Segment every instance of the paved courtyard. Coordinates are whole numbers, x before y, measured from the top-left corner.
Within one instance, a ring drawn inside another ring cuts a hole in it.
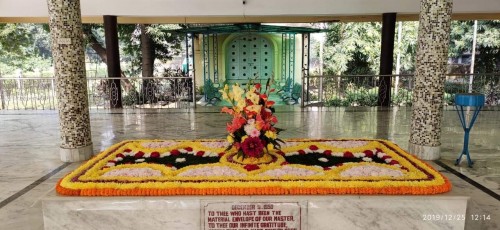
[[[66,173],[77,167],[80,163],[62,163],[59,158],[59,127],[57,111],[0,111],[0,189],[0,229],[43,229],[41,200],[47,193],[53,193],[55,183]],[[453,185],[452,195],[471,196],[467,215],[491,215],[491,221],[477,221],[467,220],[466,229],[500,229],[500,205],[499,198],[500,188],[500,111],[490,110],[481,112],[471,134],[470,152],[475,164],[473,169],[468,168],[465,161],[459,167],[452,165],[461,150],[463,141],[463,131],[460,125],[456,111],[450,109],[444,111],[442,135],[442,159],[430,163],[449,178]],[[91,110],[92,139],[96,153],[120,141],[130,139],[178,139],[225,138],[225,124],[231,117],[220,113],[217,107],[204,107],[196,109],[130,110]],[[277,107],[278,127],[287,129],[280,135],[284,138],[373,138],[388,139],[406,149],[408,144],[411,110],[404,107],[387,109],[367,108],[306,108],[282,106]]]

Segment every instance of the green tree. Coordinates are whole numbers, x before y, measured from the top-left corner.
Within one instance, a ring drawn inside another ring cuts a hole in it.
[[[378,73],[381,41],[381,23],[375,22],[370,22],[366,23],[332,23],[329,28],[331,31],[327,33],[324,50],[324,74],[331,75],[370,75]],[[374,87],[374,82],[372,78],[362,77],[353,77],[348,79],[346,78],[326,79],[324,84],[325,86],[326,100],[336,100],[338,96],[345,97],[346,89],[353,86],[351,82],[355,82],[355,88],[364,86],[368,88]]]
[[[153,77],[159,69],[155,65],[155,61],[162,63],[172,59],[172,57],[180,52],[183,37],[177,34],[170,33],[170,30],[180,27],[176,25],[166,25],[120,24],[118,27],[118,33],[121,61],[127,63],[126,68],[122,68],[121,78],[126,78],[126,75],[148,77]],[[103,25],[99,24],[88,24],[83,27],[84,34],[89,48],[93,49],[95,53],[99,56],[102,62],[106,63],[106,49],[104,45],[104,34]],[[154,92],[154,81],[145,79],[142,83],[141,100],[142,104],[147,100],[155,101]],[[134,86],[127,80],[121,80],[125,83],[126,89],[130,89]]]
[[[397,36],[398,24],[396,24],[396,33],[394,57],[394,66],[396,66],[396,56],[398,52],[401,52],[400,67],[400,74],[413,74],[415,67],[415,59],[417,46],[418,26],[418,21],[406,21],[402,23],[402,35],[401,44],[397,45]]]
[[[150,68],[149,63],[154,63],[155,59],[161,62],[166,62],[179,53],[181,49],[181,43],[183,39],[183,35],[174,34],[169,31],[180,27],[176,25],[166,24],[141,25],[137,24],[118,24],[118,35],[120,42],[120,52],[121,60],[130,64],[124,72],[129,75],[137,75],[143,72],[141,70]],[[84,24],[83,29],[88,46],[100,57],[102,62],[106,63],[106,49],[104,43],[104,32],[102,24]],[[151,44],[146,44],[152,51],[152,55],[148,55],[146,60],[148,67],[142,66],[143,61],[142,52],[145,52],[141,47],[146,40],[142,41],[140,36],[144,39],[149,36]],[[157,68],[153,68],[153,71],[157,71]]]
[[[179,54],[181,51],[181,45],[184,38],[182,35],[171,33],[171,30],[181,28],[177,25],[169,24],[159,24],[143,25],[139,24],[137,25],[119,25],[120,37],[122,50],[125,56],[126,60],[130,62],[128,73],[135,75],[141,73],[145,74],[150,75],[151,68],[145,73],[143,73],[143,70],[153,67],[152,71],[155,72],[160,70],[154,65],[155,61],[164,62],[171,60],[173,56]],[[144,60],[143,52],[149,52]],[[145,49],[141,48],[143,44],[149,48]],[[145,60],[146,62],[146,66],[142,65]]]
[[[324,66],[326,74],[341,75],[371,75],[378,74],[380,65],[381,34],[382,24],[377,22],[354,23],[335,23],[330,25],[330,32],[327,33],[327,39],[325,43],[325,62]],[[340,100],[337,95],[347,98],[352,95],[352,98],[365,97],[362,92],[367,89],[370,95],[377,95],[376,82],[373,77],[350,77],[352,78],[334,79],[329,79],[326,85],[327,98],[330,100]],[[417,43],[418,22],[402,22],[401,44],[397,44],[397,39],[395,39],[394,66],[395,71],[397,55],[400,51],[400,74],[406,74],[413,73],[414,69]],[[398,85],[406,84],[406,79],[398,79]],[[396,36],[398,36],[397,32],[398,22],[396,29]],[[356,103],[359,104],[367,104],[365,103]],[[346,104],[353,104],[349,102]]]
[[[328,32],[325,43],[324,56],[325,57],[324,66],[325,73],[339,75],[344,74],[373,74],[378,72],[379,64],[381,33],[381,23],[375,22],[369,22],[365,23],[332,23],[329,28],[332,32]]]
[[[51,66],[50,35],[41,24],[0,24],[0,67],[3,73],[10,73],[17,69],[21,69],[27,71],[32,71],[36,69],[43,69]]]
[[[478,21],[478,26],[476,43],[476,59],[474,71],[476,73],[488,73],[500,71],[500,20],[489,20],[485,21]],[[453,21],[451,29],[449,55],[451,57],[457,57],[465,53],[472,53],[473,29],[474,21]]]
[[[330,25],[330,32],[327,33],[327,39],[325,43],[325,67],[326,73],[339,75],[372,74],[377,74],[379,70],[379,66],[381,38],[381,24],[373,22],[360,23],[358,22],[350,23],[334,23]],[[411,21],[402,23],[402,37],[399,47],[395,38],[395,45],[394,60],[396,60],[397,52],[401,50],[401,73],[413,73],[414,69],[416,49],[417,45],[418,22]],[[397,27],[396,25],[396,37],[397,35]],[[395,66],[397,61],[394,61]]]
[[[158,68],[156,68],[155,61],[157,60],[162,63],[172,59],[173,55],[179,54],[183,37],[178,34],[173,34],[169,31],[179,27],[175,25],[152,25],[140,24],[135,26],[134,31],[129,35],[131,35],[129,43],[124,43],[124,52],[131,57],[130,62],[131,64],[129,69],[130,73],[136,74],[140,71],[142,77],[153,77]],[[149,99],[149,102],[156,102],[155,89],[156,85],[154,81],[150,79],[144,79],[142,82],[142,93],[145,104]],[[125,27],[124,29],[130,29],[130,27]]]

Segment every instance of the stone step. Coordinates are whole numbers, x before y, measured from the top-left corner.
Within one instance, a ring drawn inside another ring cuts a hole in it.
[[[51,193],[42,200],[43,206],[44,225],[46,230],[65,229],[148,229],[152,230],[159,229],[191,230],[196,229],[212,230],[221,229],[301,229],[318,230],[341,229],[464,229],[465,224],[467,203],[469,198],[464,196],[438,195],[427,196],[347,195],[275,196],[197,196],[143,197],[66,197]]]

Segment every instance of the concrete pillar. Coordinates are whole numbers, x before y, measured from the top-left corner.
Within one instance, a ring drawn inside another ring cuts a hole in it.
[[[52,51],[54,63],[56,86],[56,92],[58,103],[58,108],[60,123],[60,131],[61,141],[60,150],[61,160],[65,162],[75,162],[89,159],[92,155],[93,151],[92,147],[88,101],[83,38],[80,5],[80,0],[47,0],[48,6],[50,31],[52,40]]]
[[[380,68],[379,75],[391,75],[393,68],[393,61],[395,29],[396,17],[396,13],[383,13],[382,37],[381,42]],[[378,106],[385,106],[387,107],[391,105],[391,76],[380,77],[379,83],[378,100]]]
[[[434,160],[440,158],[440,141],[443,106],[444,85],[446,70],[449,39],[452,8],[452,0],[421,0],[421,6],[419,23],[418,44],[416,59],[415,85],[413,92],[413,108],[411,124],[411,131],[409,143],[409,151],[424,160]]]

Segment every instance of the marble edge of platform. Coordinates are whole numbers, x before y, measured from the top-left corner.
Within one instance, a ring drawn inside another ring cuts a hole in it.
[[[447,193],[430,195],[355,195],[351,194],[347,195],[334,195],[336,194],[328,195],[250,195],[246,196],[238,195],[209,195],[161,196],[110,196],[106,197],[102,196],[65,196],[57,194],[54,190],[39,199],[42,201],[78,201],[123,200],[222,200],[222,199],[231,201],[234,200],[277,200],[275,199],[292,201],[299,200],[313,200],[320,199],[324,200],[326,196],[330,199],[374,199],[372,198],[381,199],[392,199],[405,200],[409,199],[430,200],[470,200],[470,196],[459,195],[455,195]]]

